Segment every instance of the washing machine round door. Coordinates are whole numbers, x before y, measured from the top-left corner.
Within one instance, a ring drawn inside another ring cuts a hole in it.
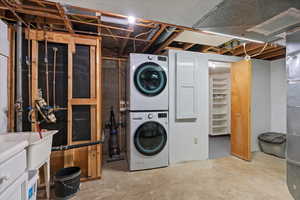
[[[152,122],[147,122],[138,127],[138,128],[135,133],[134,138],[134,143],[137,150],[142,154],[148,156],[156,155],[157,154],[163,150],[167,142],[167,134],[165,128],[160,124],[156,122],[150,121]]]
[[[147,62],[142,64],[136,69],[134,76],[134,80],[135,86],[138,90],[138,91],[147,96],[155,96],[161,93],[164,89],[166,87],[167,79],[166,73],[163,68],[159,65],[155,63],[151,62]]]

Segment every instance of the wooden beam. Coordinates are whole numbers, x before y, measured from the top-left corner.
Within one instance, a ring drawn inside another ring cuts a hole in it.
[[[67,123],[67,145],[72,145],[73,141],[72,137],[73,133],[73,129],[72,131],[73,126],[73,122],[72,105],[70,100],[73,98],[73,57],[72,48],[71,44],[68,44],[68,87],[67,92],[68,100]],[[64,167],[67,167],[74,166],[74,152],[71,148],[71,150],[64,151]]]
[[[71,22],[79,23],[93,26],[103,27],[117,30],[128,32],[133,32],[133,29],[129,29],[117,27],[107,25],[95,23],[87,22],[78,20],[70,19]]]
[[[151,41],[146,45],[142,51],[142,52],[146,52],[150,47],[156,40],[159,36],[165,29],[166,27],[165,25],[161,25],[160,28],[151,39]]]
[[[97,99],[93,98],[81,99],[83,98],[71,98],[73,99],[69,99],[69,103],[72,105],[96,105],[97,103]]]
[[[267,47],[266,45],[265,49],[263,45],[261,48],[257,48],[253,50],[248,51],[247,49],[247,54],[251,56],[254,56],[259,53],[263,50],[263,52],[265,52],[269,50],[269,49],[273,49],[275,47],[273,47],[269,45]]]
[[[272,59],[274,57],[282,56],[286,54],[286,50],[284,49],[280,49],[274,52],[269,53],[262,56],[257,57],[257,58],[262,59]]]
[[[122,61],[126,62],[128,59],[124,58],[112,57],[106,57],[102,56],[102,60],[109,60]]]
[[[41,11],[37,11],[31,10],[20,8],[16,8],[11,10],[14,10],[16,12],[29,15],[34,16],[38,16],[48,18],[54,19],[58,19],[63,20],[61,16],[49,13],[48,13]]]
[[[60,32],[53,32],[47,31],[46,34],[47,37],[49,42],[61,43],[68,44],[73,44],[74,42],[80,44],[94,46],[96,45],[96,39],[99,37],[92,36],[80,35],[76,34],[72,34]],[[41,30],[36,30],[30,29],[29,34],[29,38],[32,40],[44,40],[45,38],[45,32]],[[26,39],[28,39],[28,37],[26,34]]]
[[[65,25],[67,29],[70,33],[74,33],[74,31],[71,23],[68,17],[65,13],[64,8],[58,3],[56,3],[56,6],[58,10],[60,15],[63,19]]]
[[[183,47],[183,49],[184,51],[189,49],[195,45],[197,44],[190,43],[186,43]]]
[[[104,34],[102,32],[100,36],[107,37],[114,37],[124,39],[132,40],[144,42],[151,42],[149,40],[137,38],[131,37],[122,36],[118,35]]]
[[[35,104],[35,102],[38,98],[38,52],[38,41],[36,40],[32,40],[31,57],[32,58],[31,65],[31,74],[32,72],[31,83],[31,105],[34,106]],[[33,122],[36,122],[37,118],[37,113],[35,112],[33,112],[31,118],[32,122],[31,125],[31,129],[32,131],[36,131],[37,129],[37,125]]]
[[[166,50],[182,50],[184,49],[177,47],[173,47],[169,46],[164,48]]]
[[[53,2],[42,0],[43,1],[39,0],[26,0],[28,1],[36,3],[39,5],[44,7],[46,5],[55,5],[55,2]]]
[[[206,52],[211,48],[211,47],[212,46],[204,45],[200,47],[199,52],[205,53]]]
[[[263,57],[263,56],[276,51],[284,49],[284,47],[271,47],[269,48],[264,51],[259,55],[255,56],[255,58],[258,58]]]
[[[102,137],[103,124],[102,123],[102,97],[103,99],[102,90],[102,68],[101,55],[102,57],[101,46],[102,40],[100,37],[98,40],[97,38],[96,53],[96,95],[97,101],[96,110],[97,114],[96,121],[96,130],[97,128],[96,135],[96,139],[97,141],[101,139]],[[96,170],[97,177],[101,177],[102,173],[102,145],[98,144],[96,148],[96,153],[97,171]]]
[[[54,13],[55,14],[59,14],[59,11],[56,9],[49,8],[45,7],[41,7],[29,5],[22,4],[18,5],[15,5],[20,8],[32,10],[46,12]]]
[[[275,60],[285,58],[286,55],[284,54],[279,56],[278,56],[270,58],[271,59],[266,59],[268,60],[272,60],[270,61]]]
[[[205,53],[216,53],[220,52],[220,49],[217,47],[204,45],[201,49],[200,47],[200,52]]]
[[[182,30],[179,31],[174,33],[160,46],[154,53],[154,54],[158,54],[166,47],[172,42],[173,42],[174,39],[184,31]]]
[[[8,69],[8,102],[9,106],[8,113],[8,130],[9,132],[13,132],[14,130],[15,122],[14,124],[15,112],[14,113],[15,109],[14,103],[15,101],[15,38],[15,32],[12,25],[9,25],[8,29],[9,49]]]

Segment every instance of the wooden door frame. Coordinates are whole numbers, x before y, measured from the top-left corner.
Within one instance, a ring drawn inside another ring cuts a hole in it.
[[[32,42],[31,54],[32,52],[32,103],[34,103],[37,98],[38,84],[38,41],[44,41],[46,36],[48,42],[67,44],[68,46],[68,112],[67,145],[83,142],[72,142],[72,105],[91,105],[91,115],[93,115],[94,120],[91,120],[91,134],[91,140],[85,142],[91,142],[99,141],[102,137],[102,110],[102,106],[101,84],[102,80],[101,53],[101,37],[79,35],[57,32],[42,31],[40,30],[25,29],[25,35],[26,39],[30,39]],[[86,45],[90,46],[90,60],[91,70],[95,71],[94,77],[91,76],[91,98],[83,99],[73,98],[72,90],[73,84],[73,54],[75,51],[75,44]],[[88,177],[80,179],[83,181],[92,179],[101,178],[102,158],[102,145],[99,144],[94,147],[88,147],[88,159],[87,168]],[[63,166],[60,167],[74,166],[74,150],[67,150],[61,155],[61,152],[53,152],[53,155],[58,154],[64,157]],[[36,132],[36,126],[32,122],[32,130]],[[32,119],[35,119],[37,113],[33,113]]]

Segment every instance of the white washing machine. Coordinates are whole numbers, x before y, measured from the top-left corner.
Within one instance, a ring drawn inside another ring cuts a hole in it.
[[[168,112],[128,112],[128,116],[127,137],[127,158],[129,166],[129,171],[157,168],[164,167],[168,166],[169,161],[168,150]]]
[[[145,111],[152,110],[159,111],[168,110],[168,57],[164,56],[145,54],[130,54],[127,83],[128,89],[128,95],[127,99],[128,103],[128,109],[131,111]]]

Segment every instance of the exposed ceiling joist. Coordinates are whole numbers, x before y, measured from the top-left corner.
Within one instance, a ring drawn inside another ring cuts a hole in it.
[[[112,26],[103,24],[88,22],[83,21],[79,20],[70,19],[70,21],[76,23],[89,25],[93,26],[104,27],[106,28],[118,30],[128,32],[133,32],[133,29],[119,28],[121,27]]]
[[[71,23],[68,17],[65,13],[64,9],[60,4],[56,3],[56,6],[59,12],[59,13],[63,19],[64,22],[67,29],[70,33],[74,33],[74,31]]]
[[[163,49],[169,45],[169,44],[173,42],[174,38],[175,38],[180,34],[184,31],[183,30],[179,30],[179,31],[172,34],[157,50],[155,50],[154,54],[158,54],[163,50],[165,50]]]
[[[185,44],[183,47],[183,50],[187,50],[191,48],[195,45],[197,44],[187,44],[189,43]]]
[[[277,47],[270,49],[263,52],[259,55],[254,58],[263,58],[268,57],[268,58],[265,59],[271,58],[269,57],[267,56],[272,55],[274,54],[272,53],[284,52],[285,55],[285,49],[282,47]]]
[[[274,52],[267,54],[266,54],[263,56],[262,56],[258,58],[265,59],[271,59],[271,58],[280,56],[285,55],[286,52],[285,49],[280,49],[282,50],[278,50]]]
[[[146,45],[142,51],[145,52],[147,51],[154,42],[165,29],[166,27],[166,25],[162,24],[159,29],[151,39],[151,41]]]
[[[157,54],[166,49],[179,49],[188,51],[193,50],[205,53],[213,53],[240,56],[245,56],[244,47],[239,42],[231,45],[226,43],[219,45],[205,44],[205,43],[189,41],[178,41],[178,36],[182,37],[181,32],[185,32],[190,31],[194,33],[199,33],[199,35],[195,35],[196,38],[206,38],[203,32],[189,28],[150,20],[138,19],[134,25],[134,29],[127,24],[127,16],[94,9],[89,9],[66,5],[64,7],[55,2],[36,0],[24,0],[19,3],[11,2],[8,6],[0,2],[0,18],[5,19],[11,22],[22,19],[26,25],[31,24],[33,28],[39,28],[43,29],[44,26],[49,26],[51,31],[59,31],[82,34],[80,35],[90,35],[101,36],[105,42],[104,48],[109,48],[113,50],[115,55],[126,56],[129,43],[129,40],[143,42],[143,44],[138,44],[138,48],[137,52],[146,52],[150,50]],[[261,59],[268,59],[279,58],[285,55],[284,47],[279,47],[268,45],[261,54],[254,57]],[[254,55],[260,52],[265,44],[249,43],[246,46],[247,54]],[[158,47],[156,42],[165,31],[167,27],[174,27],[176,30],[172,35],[165,39],[159,41],[160,45]],[[125,22],[124,24],[120,24],[109,21],[101,21],[101,17],[111,18]],[[152,33],[144,37],[137,36],[141,33]]]

